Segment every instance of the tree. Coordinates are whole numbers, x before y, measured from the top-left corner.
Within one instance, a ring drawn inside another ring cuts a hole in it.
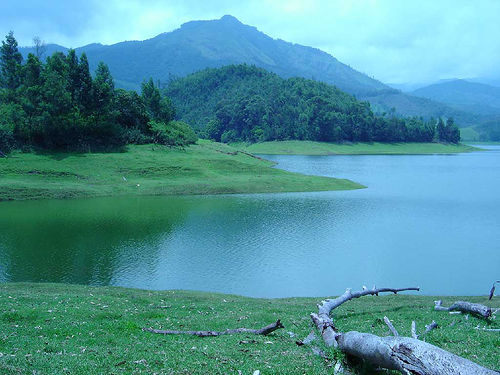
[[[85,113],[91,111],[93,102],[92,93],[92,78],[90,72],[88,60],[86,54],[83,52],[80,58],[78,67],[79,71],[79,83],[80,85],[78,93],[78,102],[80,106],[80,110]]]
[[[81,79],[79,62],[74,49],[69,49],[68,53],[66,58],[68,66],[68,90],[70,93],[73,105],[77,105],[79,98],[79,93],[81,86],[80,79]]]
[[[11,90],[15,90],[21,85],[21,70],[22,56],[18,49],[18,44],[11,30],[7,35],[5,41],[2,41],[2,46],[0,49],[0,70],[1,86]]]
[[[114,81],[109,70],[108,66],[101,61],[98,65],[93,83],[94,108],[97,114],[102,117],[109,112],[110,106],[113,98],[114,92]]]
[[[42,59],[47,49],[45,42],[40,39],[40,37],[36,36],[33,38],[33,42],[34,46],[33,47],[35,51],[35,56],[40,59]]]
[[[453,118],[448,118],[445,129],[445,135],[446,141],[452,143],[456,143],[460,142],[460,131],[456,125],[455,124]]]
[[[436,136],[438,141],[441,142],[445,142],[446,140],[446,132],[445,125],[442,119],[443,118],[439,118],[438,122],[436,126]]]
[[[175,116],[175,111],[173,105],[168,97],[162,97],[159,88],[155,86],[154,82],[151,77],[148,81],[144,81],[141,86],[141,96],[143,100],[149,115],[153,119],[162,122],[167,123],[173,120]]]

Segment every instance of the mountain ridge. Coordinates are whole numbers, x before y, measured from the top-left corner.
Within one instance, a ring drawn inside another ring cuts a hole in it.
[[[362,73],[341,62],[333,56],[319,49],[272,38],[253,26],[245,25],[233,16],[225,15],[219,19],[190,21],[173,30],[142,41],[126,41],[110,45],[94,43],[76,49],[77,53],[86,52],[92,71],[96,68],[98,62],[103,61],[109,66],[118,86],[130,89],[138,89],[142,81],[151,77],[166,85],[172,78],[181,77],[208,68],[216,68],[227,65],[243,63],[263,68],[284,78],[297,77],[312,79],[330,84],[360,99],[369,101],[377,113],[390,112],[395,108],[395,114],[428,117],[454,117],[460,125],[469,125],[475,121],[474,117],[441,103],[421,99],[408,95]],[[32,49],[22,47],[21,52],[26,56]]]

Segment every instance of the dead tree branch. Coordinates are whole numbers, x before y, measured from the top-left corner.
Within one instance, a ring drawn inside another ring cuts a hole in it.
[[[416,288],[392,289],[389,288],[378,289],[373,288],[372,290],[364,290],[360,292],[352,292],[348,290],[340,297],[323,301],[318,307],[318,314],[311,314],[311,318],[320,332],[327,346],[335,346],[345,353],[361,359],[373,365],[392,370],[397,370],[406,375],[462,375],[466,374],[493,375],[498,373],[483,367],[464,358],[455,355],[428,343],[418,340],[416,332],[416,325],[412,322],[412,332],[413,338],[396,336],[382,337],[371,334],[352,331],[344,333],[337,331],[330,315],[331,311],[349,300],[366,295],[377,295],[382,292],[391,292],[395,293],[407,290],[420,290]],[[424,334],[436,327],[434,322],[427,326]]]
[[[435,310],[442,311],[459,311],[463,313],[468,313],[487,319],[492,315],[492,311],[490,307],[481,304],[473,303],[462,301],[458,301],[454,303],[449,307],[442,306],[442,302],[443,301],[439,300],[435,302]]]
[[[398,337],[399,335],[399,334],[387,316],[384,316],[384,321],[389,328],[393,335],[393,336]]]
[[[259,335],[267,335],[273,332],[278,329],[285,328],[279,319],[276,322],[264,327],[260,329],[252,329],[244,328],[232,329],[228,329],[224,331],[190,331],[168,330],[159,330],[151,328],[143,328],[143,331],[151,332],[157,334],[162,334],[166,335],[173,334],[179,334],[192,335],[200,337],[212,337],[217,336],[234,334],[241,333],[249,333]]]
[[[318,306],[319,311],[318,314],[311,314],[311,318],[318,329],[321,333],[324,340],[327,346],[332,346],[337,347],[337,343],[336,338],[338,334],[336,331],[333,321],[330,317],[330,312],[344,303],[353,299],[368,295],[380,295],[378,294],[388,292],[396,294],[399,292],[412,290],[415,291],[419,291],[419,287],[404,288],[400,289],[386,288],[380,288],[378,289],[374,287],[372,290],[367,289],[357,292],[353,292],[348,288],[344,294],[334,299],[328,299],[322,302]]]
[[[428,325],[425,326],[426,330],[420,335],[417,334],[416,325],[415,321],[412,321],[411,328],[411,332],[412,338],[417,339],[419,339],[434,329],[438,327],[438,324],[434,321],[433,321]]]

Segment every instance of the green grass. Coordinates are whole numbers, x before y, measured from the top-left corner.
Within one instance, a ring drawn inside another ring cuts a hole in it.
[[[302,175],[273,168],[271,162],[238,152],[227,145],[201,140],[198,144],[182,149],[153,145],[129,146],[126,152],[104,153],[13,153],[7,158],[0,158],[0,200],[87,197],[123,195],[217,194],[341,190],[362,188],[363,186],[348,180]]]
[[[21,374],[237,374],[238,369],[243,374],[251,374],[258,369],[263,374],[330,374],[333,361],[344,358],[338,351],[325,348],[318,343],[331,360],[326,361],[315,355],[306,346],[298,347],[294,341],[304,338],[313,328],[308,315],[316,309],[318,298],[256,299],[230,295],[184,291],[147,291],[110,287],[93,287],[56,284],[8,284],[0,284],[0,374]],[[429,342],[491,368],[499,368],[500,335],[496,332],[478,331],[476,325],[500,328],[498,319],[487,323],[476,318],[433,311],[433,297],[392,295],[376,297],[366,297],[346,303],[335,312],[334,321],[341,331],[356,330],[385,336],[390,334],[383,320],[383,316],[388,316],[402,335],[409,335],[411,321],[415,319],[419,333],[434,319],[440,327],[432,332],[425,338]],[[259,328],[280,318],[286,327],[266,337],[244,334],[207,338],[178,335],[169,336],[157,335],[142,331],[141,327],[187,330],[219,330],[242,327]],[[488,303],[486,297],[467,297],[468,300],[500,307],[498,298]],[[448,297],[443,300],[448,303],[457,299]]]
[[[456,145],[452,144],[430,143],[362,143],[342,144],[321,142],[305,141],[274,141],[251,144],[237,143],[231,145],[236,148],[256,154],[273,154],[296,155],[324,155],[347,154],[433,154],[439,154],[469,152],[479,150],[476,148],[461,144]]]

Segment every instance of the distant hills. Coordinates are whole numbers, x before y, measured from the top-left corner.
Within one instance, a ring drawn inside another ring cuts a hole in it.
[[[459,125],[467,126],[476,124],[479,120],[477,114],[471,114],[459,107],[455,107],[429,99],[404,93],[353,69],[329,54],[318,49],[271,38],[254,27],[243,24],[234,17],[227,15],[218,20],[200,21],[192,21],[171,32],[165,33],[144,41],[127,41],[111,45],[92,44],[75,49],[79,53],[86,52],[93,70],[101,60],[109,66],[118,86],[129,89],[138,89],[142,80],[152,77],[165,85],[173,78],[182,77],[205,68],[244,63],[257,66],[275,73],[284,78],[297,77],[312,79],[334,85],[359,99],[369,101],[376,113],[391,112],[406,116],[441,117],[454,117]],[[66,47],[52,44],[47,46],[47,54],[57,51],[67,51]],[[21,52],[26,56],[33,48],[22,48]]]
[[[500,140],[500,87],[498,87],[476,82],[471,82],[467,80],[456,79],[454,80],[449,80],[423,87],[413,91],[413,95],[444,103],[451,107],[472,113],[476,115],[476,120],[468,130],[463,133],[465,139],[488,140],[496,141]]]
[[[471,82],[458,79],[435,84],[420,88],[412,92],[413,95],[422,97],[445,103],[452,107],[459,109],[484,115],[489,115],[500,114],[500,87],[496,87],[480,83]]]

